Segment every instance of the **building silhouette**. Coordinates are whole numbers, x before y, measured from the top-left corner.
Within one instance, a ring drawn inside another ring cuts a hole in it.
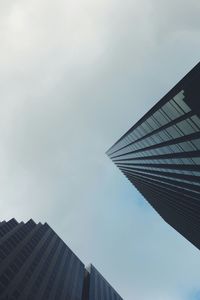
[[[73,253],[51,228],[47,223],[43,224],[40,223],[36,224],[32,219],[26,223],[22,222],[18,223],[14,218],[7,222],[0,222],[0,300],[12,300],[16,299],[25,300],[45,300],[49,299],[54,300],[123,300],[118,294],[103,277],[92,265],[87,269],[77,256]]]
[[[154,106],[130,129],[107,151],[107,154],[129,180],[160,215],[162,218],[186,238],[198,248],[200,249],[200,145],[200,62],[165,96]]]

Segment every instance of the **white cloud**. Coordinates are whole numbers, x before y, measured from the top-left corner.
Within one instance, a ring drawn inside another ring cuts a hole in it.
[[[167,226],[145,203],[134,189],[105,156],[104,152],[178,80],[192,67],[199,57],[199,20],[196,16],[197,2],[186,3],[179,8],[180,1],[176,1],[176,5],[171,1],[100,1],[83,0],[75,1],[20,1],[0,2],[1,19],[0,24],[0,83],[1,87],[0,116],[0,184],[1,218],[10,218],[14,216],[20,220],[32,217],[37,221],[47,221],[85,262],[92,261],[126,299],[171,300],[183,298],[183,294],[196,287],[199,279],[199,253],[196,249]],[[187,10],[191,10],[188,22],[184,21]]]

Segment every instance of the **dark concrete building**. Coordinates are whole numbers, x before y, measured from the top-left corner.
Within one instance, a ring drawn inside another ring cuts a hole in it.
[[[165,96],[113,145],[107,152],[108,155],[123,173],[162,217],[166,221],[193,244],[200,249],[200,141],[200,62]]]
[[[79,259],[47,224],[35,223],[32,219],[25,223],[18,223],[14,218],[7,222],[0,222],[0,300],[12,300],[16,299],[25,300],[45,300],[49,299],[54,300],[123,300],[105,280],[99,272],[92,266],[87,270],[84,265]]]
[[[122,300],[122,299],[119,295],[111,286],[105,279],[96,269],[92,264],[88,270],[90,279],[89,294],[88,300],[113,300]]]

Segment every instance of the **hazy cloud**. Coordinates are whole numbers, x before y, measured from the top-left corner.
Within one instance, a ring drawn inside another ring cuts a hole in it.
[[[47,221],[66,242],[86,263],[92,261],[121,294],[125,299],[172,300],[184,299],[192,290],[198,288],[200,259],[198,251],[160,219],[105,155],[105,151],[191,68],[199,60],[199,30],[200,22],[197,14],[199,5],[196,1],[185,2],[177,1],[113,1],[71,0],[45,1],[0,1],[0,72],[1,98],[0,121],[0,179],[1,219],[15,217],[19,220],[26,220],[31,217],[38,221]]]

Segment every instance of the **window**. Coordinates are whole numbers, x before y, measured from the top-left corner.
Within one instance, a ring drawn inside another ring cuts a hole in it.
[[[199,151],[200,149],[200,139],[194,139],[196,140],[192,140],[192,142],[196,147]]]
[[[185,134],[187,135],[191,134],[195,132],[195,130],[187,120],[184,120],[178,123],[177,124],[178,128]]]
[[[179,117],[179,115],[178,111],[174,108],[170,102],[167,102],[162,108],[163,110],[171,120],[173,120]]]
[[[172,126],[166,129],[166,130],[171,136],[171,137],[175,139],[175,138],[179,138],[181,135],[179,131],[175,129],[177,128],[174,126]]]
[[[185,98],[183,89],[181,92],[177,94],[174,98],[174,100],[182,110],[186,113],[191,111],[190,107],[185,103],[183,99]]]
[[[200,127],[200,118],[196,115],[195,115],[191,117],[192,121],[198,126],[199,129]]]

